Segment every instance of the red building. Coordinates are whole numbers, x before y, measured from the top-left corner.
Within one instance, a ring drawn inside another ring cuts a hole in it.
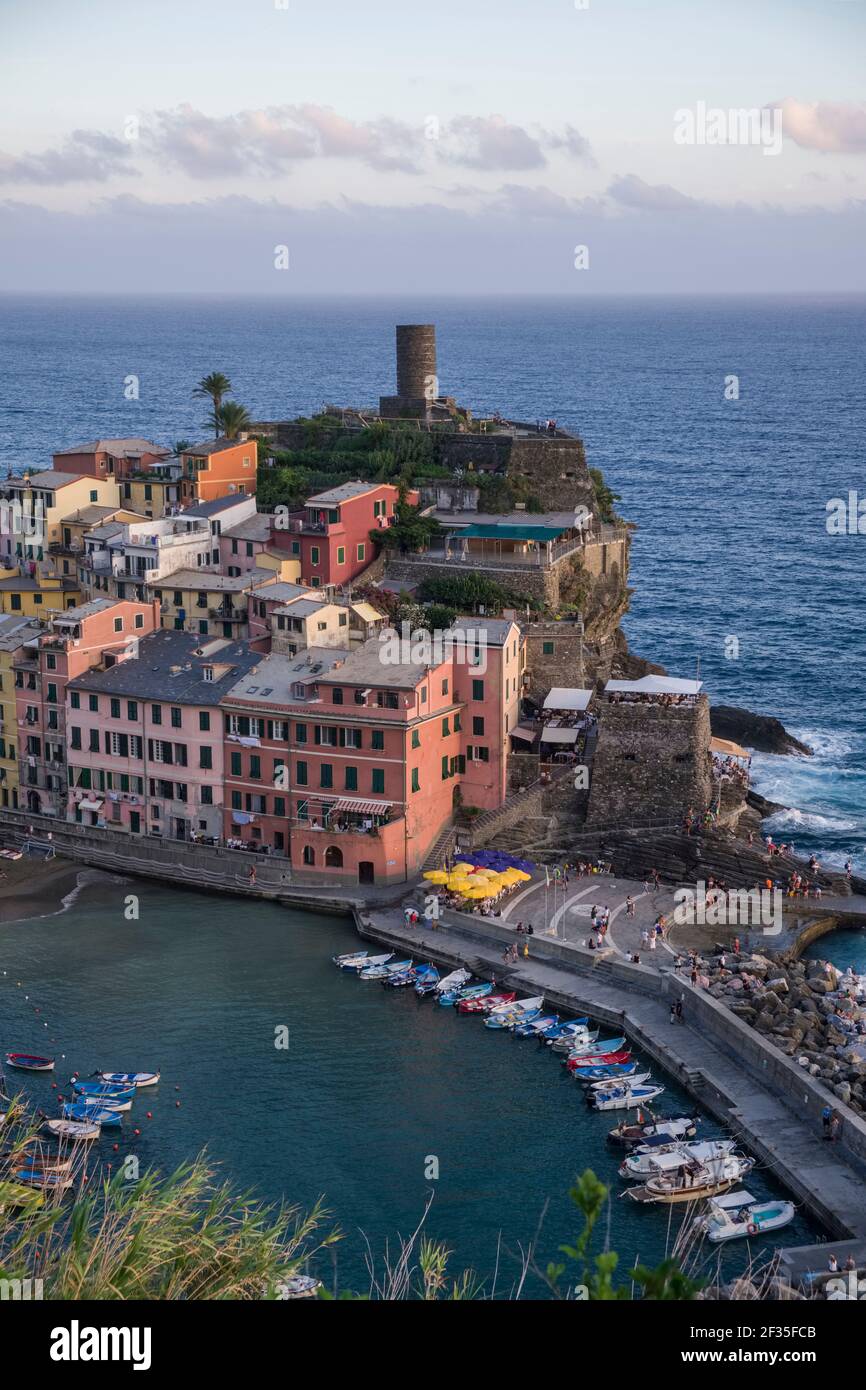
[[[152,464],[162,462],[171,457],[171,451],[147,440],[134,438],[96,440],[60,451],[53,455],[53,464],[55,471],[123,479],[135,474],[148,472]]]
[[[375,528],[385,528],[394,523],[399,497],[398,489],[392,485],[355,481],[327,490],[307,500],[303,515],[290,517],[287,530],[276,532],[276,544],[301,561],[301,582],[315,588],[348,583],[364,570],[375,557],[375,548],[369,533]],[[411,491],[406,498],[410,504],[417,505],[419,494]]]

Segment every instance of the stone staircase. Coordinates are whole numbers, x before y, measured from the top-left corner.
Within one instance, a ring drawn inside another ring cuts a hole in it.
[[[456,842],[457,830],[453,825],[448,825],[442,831],[423,862],[423,870],[428,871],[440,868],[445,862],[447,856],[453,851]]]

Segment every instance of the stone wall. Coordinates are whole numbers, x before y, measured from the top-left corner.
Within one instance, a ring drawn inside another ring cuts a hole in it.
[[[544,435],[472,434],[450,434],[441,436],[440,457],[445,467],[502,472],[509,477],[523,479],[530,494],[536,496],[545,511],[560,511],[583,505],[592,510],[594,506],[594,492],[587,465],[583,442],[577,438]]]
[[[587,824],[631,824],[666,815],[672,822],[680,819],[691,806],[700,812],[712,804],[713,794],[709,752],[710,731],[708,698],[700,696],[694,705],[672,707],[653,704],[613,704],[603,699],[598,706],[598,740],[594,758]]]
[[[540,774],[540,761],[538,753],[509,754],[507,761],[507,783],[510,791],[519,791],[537,782]]]
[[[581,670],[582,633],[578,621],[548,621],[528,622],[523,627],[526,639],[526,671],[528,678],[526,693],[536,700],[542,700],[552,687],[578,687],[582,685]]]

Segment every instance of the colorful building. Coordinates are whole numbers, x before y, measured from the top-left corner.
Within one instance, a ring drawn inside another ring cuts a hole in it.
[[[183,840],[201,837],[218,840],[223,831],[223,724],[219,705],[223,695],[260,659],[244,645],[217,639],[204,643],[192,633],[159,631],[141,641],[137,656],[107,669],[87,672],[68,686],[69,764],[68,818],[87,825]]]
[[[101,477],[125,478],[135,473],[145,473],[155,464],[163,462],[171,456],[170,450],[146,440],[137,438],[121,438],[97,440],[58,451],[52,455],[54,467],[59,471]]]
[[[100,599],[53,617],[48,626],[29,637],[12,662],[15,681],[19,768],[19,797],[21,806],[35,814],[65,815],[67,784],[67,715],[66,692],[68,683],[92,667],[118,664],[136,655],[139,640],[153,632],[160,622],[157,605]]]
[[[118,486],[115,480],[52,470],[32,475],[25,473],[20,477],[7,479],[0,489],[0,495],[9,505],[8,522],[0,531],[0,563],[12,564],[45,561],[50,545],[62,542],[62,518],[90,505],[120,508]]]
[[[399,499],[398,489],[392,485],[357,481],[344,484],[308,498],[303,515],[289,517],[285,530],[275,529],[275,538],[278,545],[300,560],[301,581],[315,588],[347,584],[366,569],[375,557],[375,547],[370,538],[370,530],[385,528],[394,523]],[[406,499],[413,504],[417,503],[418,493],[410,492]]]
[[[0,806],[18,810],[19,801],[18,732],[14,662],[22,656],[25,647],[34,643],[44,629],[41,624],[16,616],[0,617]]]
[[[246,440],[217,439],[192,446],[181,453],[180,495],[182,504],[193,502],[205,503],[233,494],[255,495],[257,483],[257,444],[254,439]]]
[[[20,567],[0,568],[0,612],[32,618],[48,618],[51,612],[76,606],[81,598],[81,589],[77,579],[66,578],[56,574],[52,565],[47,562],[34,562],[25,568]]]
[[[174,630],[191,632],[206,636],[219,636],[235,642],[249,638],[248,592],[274,583],[274,573],[269,570],[254,570],[238,577],[230,578],[220,573],[188,570],[179,570],[152,586],[151,591],[162,605],[163,627]]]

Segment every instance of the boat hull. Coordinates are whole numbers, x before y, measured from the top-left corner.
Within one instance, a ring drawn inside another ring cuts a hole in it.
[[[8,1053],[5,1057],[6,1065],[17,1070],[33,1072],[49,1072],[54,1070],[55,1059],[26,1054]]]

